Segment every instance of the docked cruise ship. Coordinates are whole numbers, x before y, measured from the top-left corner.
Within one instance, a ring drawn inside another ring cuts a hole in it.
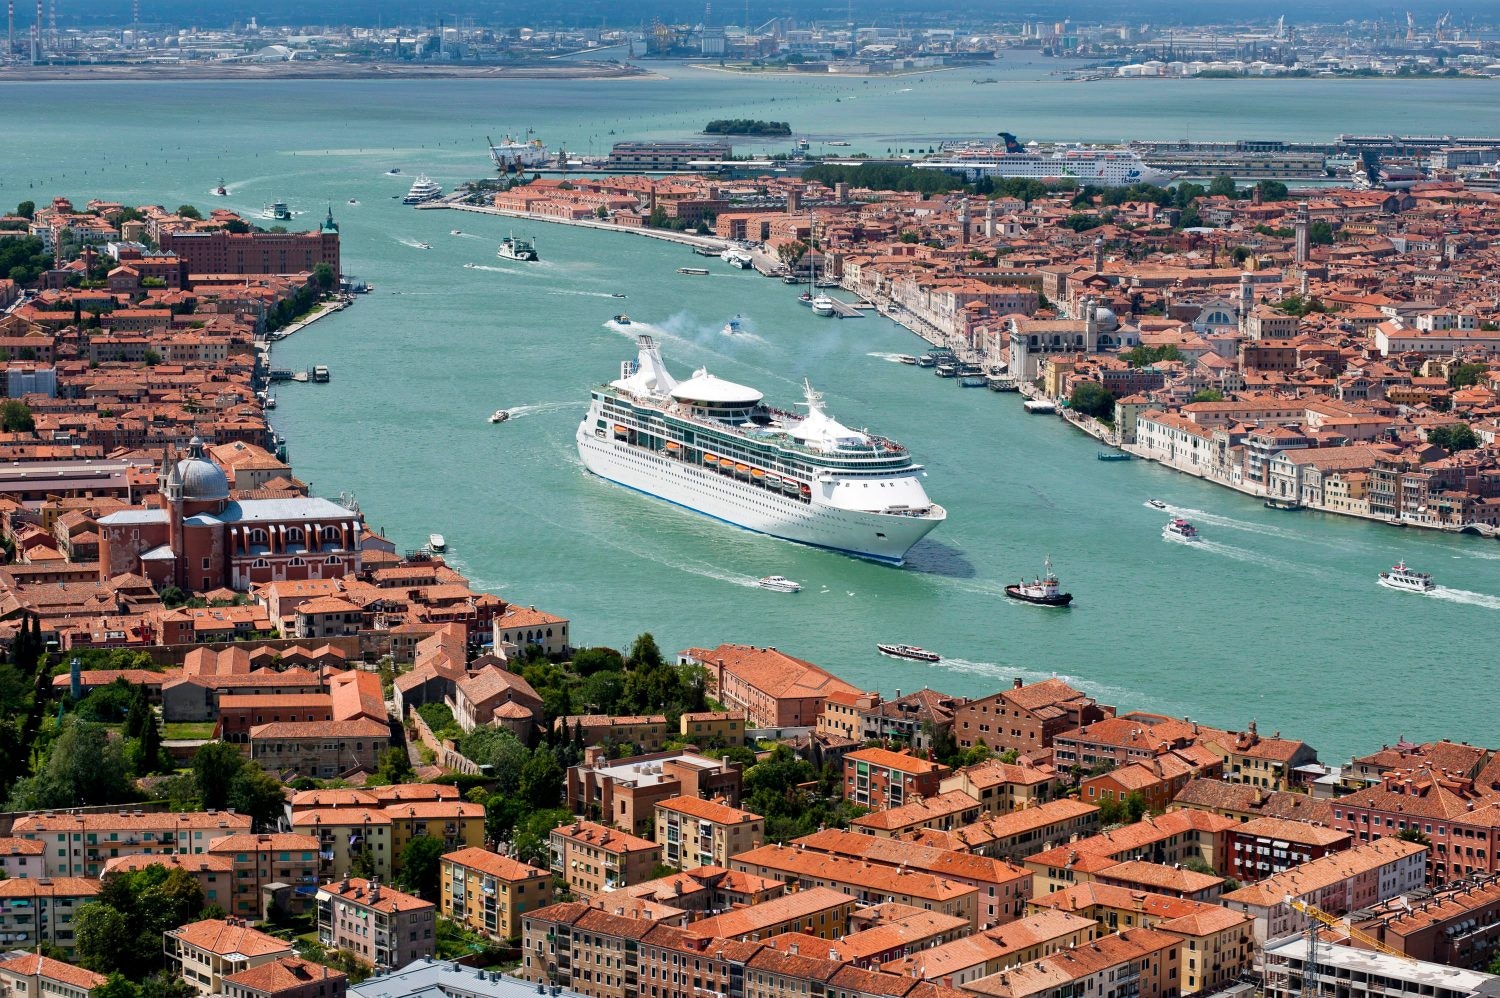
[[[843,426],[827,413],[820,395],[806,386],[805,415],[767,407],[759,390],[722,380],[702,369],[680,383],[667,370],[652,336],[638,337],[638,359],[624,362],[619,380],[593,389],[590,409],[576,432],[579,452],[585,466],[600,477],[734,525],[781,538],[899,565],[910,548],[946,518],[946,511],[927,497],[922,484],[925,473],[902,444]]]
[[[499,145],[488,139],[491,159],[500,173],[517,172],[527,168],[545,166],[548,162],[550,154],[540,140],[530,138],[528,132],[528,137],[525,141],[506,135]]]
[[[988,146],[960,146],[944,150],[939,156],[911,164],[920,168],[945,170],[975,181],[982,177],[1051,180],[1074,179],[1081,185],[1118,186],[1145,184],[1165,185],[1175,179],[1175,174],[1149,166],[1134,149],[1123,147],[1102,147],[1066,145],[1044,146],[1033,143],[1023,148],[1010,133],[1000,133],[1005,144],[1003,148]]]

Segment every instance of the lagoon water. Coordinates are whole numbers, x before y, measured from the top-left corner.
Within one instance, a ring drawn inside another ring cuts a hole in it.
[[[713,117],[783,118],[818,142],[838,138],[873,154],[1005,130],[1042,139],[1329,137],[1340,132],[1500,133],[1500,84],[1476,81],[1058,81],[1051,64],[1009,60],[985,70],[866,81],[737,76],[673,66],[655,80],[26,84],[0,85],[11,120],[0,162],[0,203],[63,194],[257,211],[264,202],[285,198],[309,226],[330,206],[343,231],[345,270],[377,285],[374,293],[276,347],[278,367],[330,366],[331,385],[281,385],[273,422],[289,439],[293,466],[320,494],[356,493],[370,523],[410,549],[438,530],[476,586],[571,617],[578,642],[621,644],[650,629],[666,650],[730,640],[774,645],[887,694],[925,686],[979,696],[1017,677],[1065,676],[1106,702],[1306,737],[1330,760],[1407,735],[1493,742],[1500,604],[1500,544],[1263,508],[1258,502],[1140,462],[1098,463],[1096,444],[1053,419],[1024,416],[1016,397],[963,388],[892,360],[923,345],[886,319],[822,320],[795,303],[796,290],[709,260],[711,277],[680,277],[675,268],[696,262],[684,248],[635,237],[454,212],[415,212],[395,200],[423,170],[446,187],[488,171],[483,138],[533,127],[548,144],[597,153],[619,138],[684,137]],[[702,366],[790,403],[803,376],[825,391],[834,416],[903,440],[929,469],[928,490],[951,517],[896,570],[735,530],[589,477],[571,440],[591,384],[614,377],[640,330],[657,335],[678,374]],[[1001,596],[1003,584],[1037,571],[1049,553],[1077,603],[1065,612],[1014,604]],[[1375,574],[1400,557],[1435,574],[1444,589],[1424,597],[1378,589]],[[1153,495],[1197,522],[1207,541],[1194,547],[1163,542]],[[531,266],[495,260],[495,243],[510,230],[537,238],[543,262]],[[934,666],[892,662],[875,654],[876,640],[924,644],[945,656]],[[805,591],[789,597],[753,587],[767,573],[799,579]],[[738,312],[748,333],[731,341],[718,330]],[[485,420],[496,407],[514,407],[517,419],[496,427]],[[207,195],[220,175],[232,192],[223,203]],[[608,319],[623,309],[638,323],[623,330]]]

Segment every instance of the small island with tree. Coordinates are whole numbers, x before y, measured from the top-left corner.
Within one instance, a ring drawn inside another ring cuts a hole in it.
[[[789,123],[756,119],[717,119],[709,122],[704,129],[704,134],[719,135],[783,136],[790,136],[792,132]]]

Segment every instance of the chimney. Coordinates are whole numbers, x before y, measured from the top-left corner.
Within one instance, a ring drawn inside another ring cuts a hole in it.
[[[1013,680],[1013,689],[1022,689],[1024,686],[1024,679],[1018,677]]]

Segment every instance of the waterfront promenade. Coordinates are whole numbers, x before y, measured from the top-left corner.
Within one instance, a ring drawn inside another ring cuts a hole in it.
[[[491,215],[640,236],[688,246],[721,251],[734,244],[730,240],[671,230],[639,227],[627,227],[600,220],[566,219],[539,214],[487,206],[479,206],[448,202],[436,202],[418,207],[427,210],[449,209],[473,213]]]

